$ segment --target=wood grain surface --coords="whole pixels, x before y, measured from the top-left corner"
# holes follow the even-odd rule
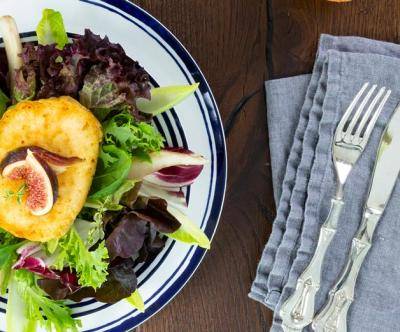
[[[400,39],[400,0],[356,0],[346,3],[336,3],[323,0],[268,0],[268,16],[269,20],[268,43],[268,75],[272,78],[285,77],[310,72],[314,61],[318,38],[321,33],[327,33],[335,35],[354,35],[399,43]]]
[[[194,276],[187,285],[169,305],[136,330],[142,332],[230,331],[237,332],[268,331],[273,314],[262,305],[248,299],[247,295],[254,277],[258,260],[270,231],[275,212],[270,173],[263,83],[266,79],[290,76],[310,72],[313,64],[318,37],[322,33],[341,35],[356,35],[396,42],[400,40],[400,0],[354,0],[348,3],[333,3],[322,0],[132,0],[155,16],[180,39],[199,64],[210,84],[216,98],[226,128],[229,164],[227,194],[222,218],[210,251]]]
[[[168,27],[182,42],[198,63],[210,84],[218,104],[223,121],[231,128],[227,134],[228,160],[228,183],[224,211],[210,251],[191,280],[172,302],[156,315],[137,329],[142,332],[231,331],[262,331],[267,329],[272,315],[265,308],[247,297],[260,255],[267,239],[274,209],[270,176],[267,163],[268,158],[265,104],[263,85],[266,69],[266,31],[267,27],[266,2],[258,0],[143,0],[133,1],[152,14]],[[242,100],[255,92],[257,92],[241,109],[233,122],[231,115]]]

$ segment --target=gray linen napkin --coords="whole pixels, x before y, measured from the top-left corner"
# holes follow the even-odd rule
[[[300,112],[310,80],[311,75],[301,75],[295,77],[279,79],[266,82],[267,119],[268,124],[269,140],[274,197],[277,206],[286,206],[280,208],[274,223],[273,229],[263,253],[258,267],[257,274],[252,286],[249,296],[273,309],[268,303],[269,294],[267,286],[268,276],[273,266],[275,255],[283,234],[286,214],[291,193],[290,183],[294,181],[296,164],[299,162],[300,154],[291,147],[297,146],[301,150],[301,144],[300,137],[304,132],[306,121],[303,115],[304,130],[299,123]],[[284,187],[284,198],[281,204],[279,204],[282,192],[282,187]],[[283,180],[286,173],[289,178],[285,183]],[[290,150],[294,151],[290,155],[290,162],[288,162]]]
[[[351,37],[322,36],[315,68],[305,98],[288,163],[279,204],[276,222],[281,218],[280,224],[274,226],[273,250],[269,249],[271,243],[270,239],[259,266],[258,274],[253,286],[250,296],[278,310],[281,304],[292,292],[298,277],[308,263],[314,251],[320,227],[328,212],[330,199],[334,189],[334,174],[331,156],[331,142],[335,127],[345,108],[365,80],[389,87],[394,91],[382,115],[369,145],[350,177],[345,189],[346,204],[342,216],[338,233],[327,254],[323,269],[323,282],[317,298],[317,308],[322,305],[330,288],[339,274],[345,260],[351,239],[360,220],[376,150],[384,124],[399,99],[400,67],[400,46],[392,44]],[[396,216],[400,214],[400,186],[397,186],[386,211],[377,229],[373,247],[360,273],[356,291],[356,300],[350,310],[349,331],[395,331],[400,329],[400,301],[396,296],[396,290],[400,288],[400,264],[396,264],[396,259],[400,250],[400,243],[396,238],[399,234]],[[297,164],[290,165],[293,149],[297,150]],[[298,112],[300,103],[295,105],[288,104],[294,114]],[[276,315],[273,330],[279,330],[279,316]],[[265,256],[274,263],[265,268],[264,263]],[[289,90],[285,92],[281,83],[281,96],[288,96]],[[296,146],[296,136],[299,132],[300,148]],[[269,91],[274,84],[270,82],[267,87]],[[292,180],[287,183],[288,171]],[[290,79],[287,79],[286,87],[290,86]],[[283,210],[280,204],[286,199]],[[280,114],[277,108],[273,113]],[[269,277],[267,285],[264,278]],[[292,115],[291,119],[296,119],[296,115]],[[279,102],[283,105],[285,98]]]

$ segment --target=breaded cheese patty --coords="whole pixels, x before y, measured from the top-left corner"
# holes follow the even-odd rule
[[[81,161],[70,166],[62,173],[57,175],[58,181],[58,198],[49,213],[41,216],[34,216],[26,206],[24,201],[20,202],[16,199],[5,194],[10,191],[17,192],[23,182],[13,180],[0,176],[0,227],[18,237],[42,242],[61,237],[68,231],[84,204],[91,185],[96,166],[102,134],[101,125],[92,113],[71,97],[62,97],[31,101],[21,102],[6,112],[0,121],[0,161],[10,152],[23,146],[38,146],[65,157],[80,157]]]

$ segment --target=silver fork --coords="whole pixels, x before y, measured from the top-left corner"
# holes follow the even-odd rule
[[[316,250],[312,259],[308,266],[299,278],[294,292],[291,296],[282,306],[280,312],[283,330],[289,332],[300,331],[312,322],[315,308],[315,296],[320,286],[322,263],[328,247],[336,232],[339,218],[344,203],[343,196],[343,189],[348,176],[364,149],[370,137],[377,120],[391,92],[384,87],[380,88],[371,101],[370,101],[378,85],[372,85],[363,98],[361,98],[369,85],[367,81],[356,95],[345,112],[337,127],[332,148],[333,152],[333,160],[337,177],[336,192],[331,201],[331,207],[327,218],[321,228]],[[355,111],[356,104],[360,104]]]

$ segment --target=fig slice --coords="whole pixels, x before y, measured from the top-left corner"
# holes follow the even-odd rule
[[[25,147],[21,147],[9,152],[0,164],[0,170],[3,171],[7,166],[16,162],[21,161],[26,159],[28,150],[32,151],[34,155],[47,162],[56,173],[60,173],[64,172],[67,167],[77,162],[82,161],[82,159],[77,157],[64,157],[40,147],[36,146],[27,146]]]
[[[25,159],[23,160],[16,161],[14,162],[9,164],[3,168],[2,172],[2,176],[5,177],[16,180],[23,179],[24,179],[25,175],[26,167],[26,163]]]
[[[27,207],[28,207],[33,215],[39,216],[47,214],[52,208],[57,198],[58,192],[58,181],[55,173],[47,163],[29,149],[27,150],[25,178],[28,189],[28,196],[26,202]]]
[[[5,166],[2,172],[2,176],[15,180],[25,180],[28,193],[26,204],[32,214],[38,216],[46,214],[50,211],[57,198],[58,192],[58,182],[56,174],[48,164],[38,156],[28,149],[26,159],[24,160],[15,161]]]

